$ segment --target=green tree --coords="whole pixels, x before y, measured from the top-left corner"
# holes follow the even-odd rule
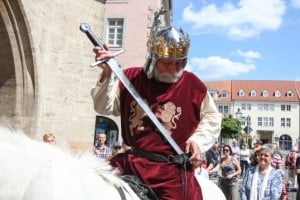
[[[232,115],[227,115],[223,117],[221,127],[221,137],[224,138],[233,138],[237,139],[240,138],[241,135],[240,134],[242,129],[241,124],[236,118],[232,117]]]

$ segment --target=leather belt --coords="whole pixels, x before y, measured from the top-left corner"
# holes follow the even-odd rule
[[[176,163],[174,164],[184,165],[187,160],[183,155],[189,156],[188,154],[174,155],[164,155],[156,153],[149,152],[134,148],[132,148],[131,151],[132,154],[142,157],[146,158],[149,160],[157,162]]]

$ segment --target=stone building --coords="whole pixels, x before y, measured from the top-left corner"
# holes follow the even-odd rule
[[[153,12],[161,6],[161,2],[154,0],[75,0],[0,0],[0,115],[0,122],[6,125],[8,124],[41,141],[43,133],[52,132],[56,135],[58,141],[67,141],[72,147],[82,149],[90,149],[94,140],[98,114],[94,112],[90,95],[90,90],[101,71],[100,68],[90,68],[89,64],[94,62],[94,55],[92,51],[92,45],[85,35],[79,29],[80,23],[85,22],[90,24],[94,33],[100,38],[107,42],[113,42],[112,50],[126,49],[125,53],[117,58],[123,68],[130,65],[140,66],[144,64],[146,53],[146,43]],[[120,32],[111,32],[121,30],[121,35],[113,35],[116,40],[108,41],[109,34],[116,34]],[[120,27],[110,27],[116,22],[118,26],[120,21],[124,24]],[[117,39],[121,39],[121,43],[118,43]]]

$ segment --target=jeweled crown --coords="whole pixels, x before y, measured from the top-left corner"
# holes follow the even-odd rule
[[[148,43],[148,47],[150,52],[155,54],[159,57],[175,58],[179,59],[188,57],[187,56],[188,51],[190,44],[190,40],[188,34],[184,33],[182,29],[178,30],[173,27],[169,27],[158,31],[150,36]]]

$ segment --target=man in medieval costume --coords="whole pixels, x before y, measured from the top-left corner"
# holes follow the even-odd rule
[[[160,200],[197,200],[202,199],[201,188],[194,175],[194,171],[201,163],[201,154],[210,148],[219,136],[222,116],[217,110],[214,102],[203,82],[194,74],[184,70],[187,63],[187,57],[190,41],[188,34],[171,26],[152,32],[148,42],[148,58],[144,67],[133,67],[125,69],[124,73],[161,123],[182,150],[190,155],[188,162],[183,168],[172,160],[176,153],[144,111],[120,81],[115,79],[110,67],[104,63],[99,65],[102,69],[99,79],[91,92],[95,111],[103,115],[115,115],[121,117],[121,123],[122,137],[125,144],[132,149],[117,155],[111,160],[112,165],[119,168],[122,174],[136,175],[155,192]],[[96,60],[107,60],[113,55],[105,44],[103,49],[95,47]]]

